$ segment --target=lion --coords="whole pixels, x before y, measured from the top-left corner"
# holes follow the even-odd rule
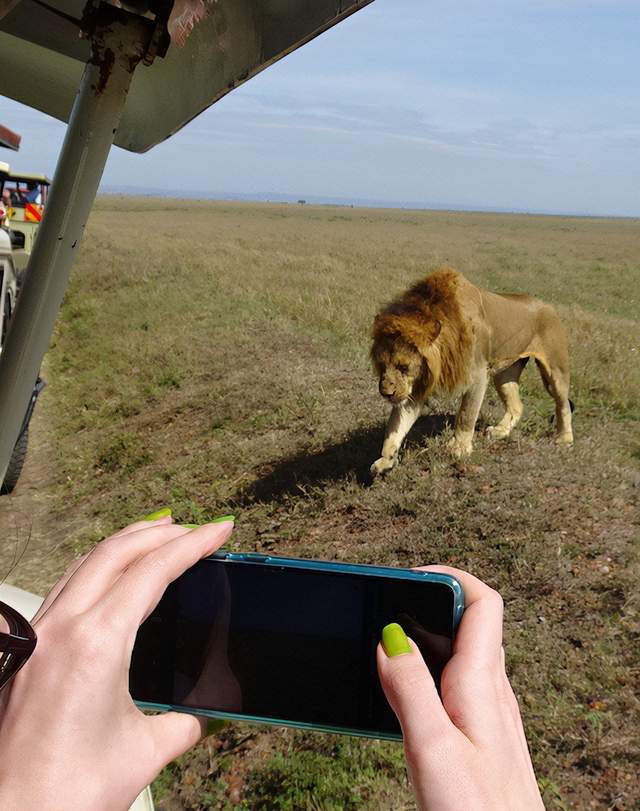
[[[379,379],[379,392],[392,406],[380,457],[370,468],[373,476],[389,471],[396,465],[403,440],[424,409],[430,395],[462,395],[456,418],[453,437],[449,444],[455,456],[461,458],[471,454],[475,426],[490,375],[505,409],[500,421],[486,430],[493,439],[507,438],[522,416],[523,407],[519,394],[519,378],[529,358],[534,357],[545,388],[555,401],[556,443],[567,445],[572,444],[572,405],[569,399],[569,357],[567,336],[554,307],[527,294],[495,293],[478,288],[453,268],[443,267],[416,283],[377,314],[373,323],[371,358]]]

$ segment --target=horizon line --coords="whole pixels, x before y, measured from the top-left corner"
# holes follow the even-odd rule
[[[580,211],[567,211],[548,209],[529,209],[514,207],[495,207],[472,204],[467,205],[452,203],[386,200],[382,198],[349,198],[336,195],[302,195],[279,192],[256,192],[252,193],[211,191],[200,190],[193,192],[166,191],[162,189],[125,184],[104,184],[99,187],[98,195],[113,196],[138,196],[171,199],[225,201],[289,204],[303,204],[355,208],[371,208],[425,211],[434,211],[462,213],[498,214],[603,219],[616,219],[635,220],[640,219],[640,214],[608,214]]]

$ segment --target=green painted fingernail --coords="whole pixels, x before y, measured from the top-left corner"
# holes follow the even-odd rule
[[[199,528],[200,525],[191,523],[187,524],[181,524],[180,526],[183,528],[192,529]]]
[[[224,719],[208,719],[207,726],[205,735],[208,736],[218,733],[223,729],[230,725],[230,722]]]
[[[224,515],[212,520],[210,523],[221,523],[227,521],[235,521],[235,516],[233,515]]]
[[[153,521],[163,517],[170,516],[172,513],[171,508],[164,507],[153,512],[145,516],[143,520],[148,521]]]
[[[382,631],[382,645],[388,657],[394,657],[412,652],[408,639],[402,627],[397,623],[391,623],[384,627]]]

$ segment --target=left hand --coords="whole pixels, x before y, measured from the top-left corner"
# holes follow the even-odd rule
[[[127,809],[166,764],[197,743],[203,733],[202,721],[189,714],[171,712],[147,717],[135,705],[128,691],[128,673],[131,655],[138,628],[155,607],[169,583],[202,558],[214,552],[230,537],[233,521],[210,524],[191,530],[172,524],[170,517],[133,523],[95,547],[88,555],[73,564],[52,590],[32,623],[39,639],[32,657],[0,695],[0,807],[5,811],[108,811]]]

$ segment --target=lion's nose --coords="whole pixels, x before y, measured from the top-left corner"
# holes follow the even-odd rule
[[[391,387],[387,385],[382,381],[379,384],[379,390],[380,394],[384,397],[388,397],[391,396],[392,392]]]

